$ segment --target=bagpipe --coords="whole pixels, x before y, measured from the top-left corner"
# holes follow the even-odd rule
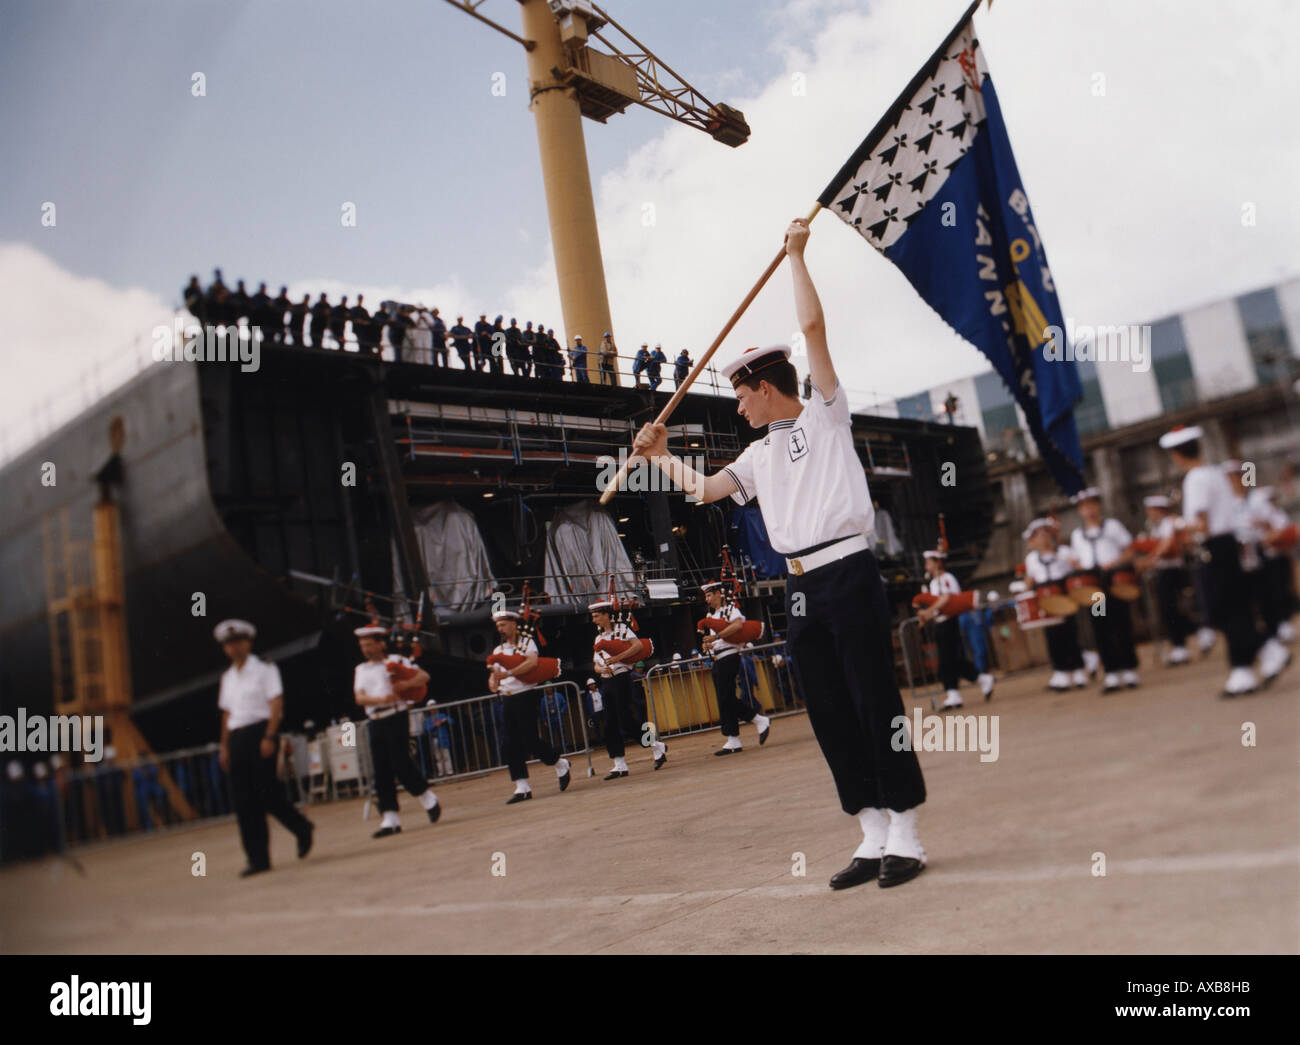
[[[945,617],[953,618],[961,614],[981,607],[980,593],[975,590],[964,590],[956,593],[948,594],[946,603],[942,612]],[[912,597],[911,604],[913,609],[930,608],[942,598],[925,590]],[[939,513],[938,518],[939,527],[938,550],[947,553],[949,547],[946,532],[946,523],[943,513]],[[1024,564],[1017,566],[1017,576],[1023,576]]]
[[[393,621],[385,641],[389,653],[384,663],[392,682],[405,682],[417,677],[422,670],[416,662],[423,652],[420,641],[420,630],[422,623],[425,596],[422,592],[414,625],[404,624]],[[394,695],[407,703],[418,704],[427,700],[428,682]],[[372,602],[368,600],[365,609],[370,615],[370,626],[383,627]]]
[[[610,578],[608,600],[611,605],[609,613],[611,624],[611,630],[616,630],[619,625],[625,625],[635,636],[638,627],[634,614],[637,603],[635,596],[620,600],[615,591],[614,578],[612,574]],[[632,641],[618,638],[597,639],[594,645],[594,650],[609,658],[620,656],[632,647]],[[654,648],[652,640],[638,635],[637,639],[642,645],[640,659],[645,659],[653,656]]]
[[[723,566],[720,578],[723,607],[727,608],[737,605],[741,590],[741,586],[732,566],[727,549],[722,548]],[[752,642],[757,643],[763,638],[765,630],[764,622],[760,620],[746,620],[741,622],[739,630],[725,641],[732,645],[741,646]],[[712,632],[715,636],[734,623],[723,618],[705,617],[697,622],[697,633]]]
[[[531,608],[529,587],[526,581],[523,587],[523,604],[519,612],[518,637],[516,645],[523,645],[530,639],[535,642],[539,650],[547,643],[539,628],[541,614]],[[560,675],[561,667],[559,659],[539,656],[536,665],[528,672],[515,678],[528,685],[537,685],[552,681]],[[518,667],[528,658],[523,654],[492,653],[487,659],[488,666],[499,664],[509,672]]]
[[[1294,522],[1275,531],[1265,539],[1264,544],[1273,550],[1287,552],[1291,551],[1300,541],[1300,529]]]

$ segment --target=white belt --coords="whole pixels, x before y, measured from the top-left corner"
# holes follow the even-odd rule
[[[796,577],[870,548],[869,541],[865,535],[858,534],[819,550],[796,558],[786,558],[787,570]]]

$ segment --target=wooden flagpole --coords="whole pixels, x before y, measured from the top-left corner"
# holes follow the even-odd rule
[[[712,343],[655,419],[654,424],[664,424],[672,413],[697,377],[703,372],[713,355],[786,256],[785,244],[772,260],[736,309]],[[601,495],[599,504],[606,505],[620,487],[636,458],[629,456]],[[813,206],[806,219],[810,224],[823,207],[819,202]]]

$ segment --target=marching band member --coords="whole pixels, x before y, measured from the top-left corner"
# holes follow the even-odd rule
[[[1132,535],[1117,519],[1103,517],[1099,490],[1089,487],[1074,495],[1073,499],[1083,524],[1072,532],[1071,554],[1078,568],[1084,570],[1107,571],[1132,559]],[[1107,592],[1101,613],[1091,615],[1104,672],[1103,693],[1113,692],[1124,686],[1134,689],[1138,684],[1138,660],[1133,638],[1131,614],[1127,603]]]
[[[1241,461],[1229,460],[1220,467],[1231,481],[1237,507],[1236,533],[1241,552],[1242,567],[1247,576],[1252,597],[1265,626],[1265,633],[1280,641],[1286,641],[1280,632],[1289,615],[1276,588],[1275,575],[1269,564],[1270,551],[1267,542],[1279,520],[1267,496],[1258,497],[1258,488],[1248,491],[1243,480]],[[1285,525],[1285,517],[1281,516],[1281,525]]]
[[[566,790],[571,781],[570,762],[539,733],[539,723],[541,691],[522,679],[538,665],[539,651],[536,641],[530,636],[519,634],[519,613],[508,610],[493,612],[492,618],[501,640],[492,653],[503,655],[522,655],[525,659],[511,670],[499,663],[491,664],[488,683],[490,692],[503,694],[504,714],[504,752],[515,791],[506,804],[514,804],[533,798],[526,764],[530,755],[536,756],[544,765],[555,767],[560,791]]]
[[[643,656],[644,643],[625,622],[614,623],[610,615],[615,606],[610,599],[594,601],[589,606],[592,621],[597,629],[595,643],[613,640],[629,642],[628,648],[615,656],[594,647],[593,662],[597,675],[606,681],[600,686],[605,712],[605,734],[607,751],[613,763],[611,771],[603,779],[607,781],[627,777],[629,772],[625,756],[625,736],[638,736],[640,732],[633,706],[631,666]],[[655,771],[666,763],[666,746],[656,738],[652,743]]]
[[[1068,549],[1057,545],[1057,531],[1048,518],[1039,518],[1031,522],[1022,535],[1030,548],[1024,560],[1026,576],[1035,587],[1063,581],[1073,568]],[[1048,688],[1058,692],[1088,685],[1088,677],[1079,645],[1076,616],[1072,613],[1059,624],[1048,626],[1044,630],[1053,672],[1049,679]]]
[[[712,671],[721,719],[720,728],[725,744],[715,752],[716,757],[743,751],[739,735],[739,722],[753,722],[758,731],[759,746],[767,742],[770,731],[770,719],[741,701],[736,694],[741,666],[740,645],[734,642],[746,619],[734,601],[724,600],[724,582],[718,581],[701,586],[713,618],[728,621],[727,626],[719,631],[711,631],[701,640],[705,651],[713,657]]]
[[[925,569],[930,576],[929,590],[938,600],[930,606],[919,609],[917,614],[922,623],[934,619],[940,681],[947,694],[941,709],[958,708],[964,706],[958,689],[959,677],[978,684],[986,700],[991,699],[994,683],[994,677],[987,672],[979,673],[966,655],[957,618],[944,615],[942,611],[952,595],[960,594],[961,588],[954,575],[945,570],[946,551],[935,549],[924,552]]]
[[[1265,685],[1274,680],[1289,663],[1290,653],[1275,639],[1261,634],[1252,615],[1242,610],[1250,604],[1248,581],[1242,570],[1239,547],[1235,534],[1235,501],[1231,484],[1223,472],[1203,460],[1200,444],[1203,431],[1199,426],[1177,427],[1161,437],[1158,445],[1169,453],[1174,466],[1183,473],[1182,504],[1185,529],[1202,537],[1202,552],[1206,559],[1203,576],[1210,621],[1226,638],[1231,669],[1222,694],[1230,698],[1255,691],[1261,682],[1253,667],[1257,656]]]
[[[1259,520],[1263,536],[1261,548],[1268,595],[1276,625],[1273,636],[1280,642],[1289,643],[1294,641],[1295,633],[1290,620],[1296,605],[1290,549],[1281,543],[1284,534],[1290,527],[1290,520],[1286,513],[1276,502],[1273,486],[1263,486],[1251,491],[1247,498],[1255,505],[1254,511]]]
[[[395,680],[390,672],[385,645],[388,629],[373,625],[354,629],[364,661],[354,671],[354,699],[366,712],[374,775],[373,782],[381,815],[381,825],[371,837],[382,838],[401,832],[395,779],[400,780],[405,789],[420,802],[432,824],[438,821],[442,811],[436,795],[411,757],[409,743],[409,694],[428,686],[429,675],[412,662],[408,665],[417,669],[410,678]]]
[[[703,504],[730,496],[741,504],[757,498],[772,547],[787,558],[786,612],[790,621],[789,651],[816,737],[833,776],[842,809],[859,821],[864,837],[848,866],[831,878],[831,888],[841,889],[876,879],[883,888],[913,880],[925,868],[925,853],[917,833],[917,809],[927,794],[914,746],[892,743],[904,708],[895,678],[890,608],[872,547],[874,512],[863,466],[854,445],[846,391],[840,386],[828,347],[823,311],[803,257],[809,231],[807,220],[797,219],[786,229],[786,249],[793,278],[796,310],[816,391],[806,403],[799,398],[798,378],[786,347],[750,349],[722,370],[736,391],[739,413],[754,427],[768,430],[722,471],[705,477],[668,452],[666,426],[649,423],[636,436],[633,449]]]
[[[1087,615],[1087,610],[1079,607],[1074,614],[1075,629],[1085,672],[1089,679],[1095,679],[1101,666],[1101,658],[1096,649],[1092,647],[1096,644],[1090,620],[1086,629],[1080,628],[1080,617]],[[1063,544],[1060,521],[1054,510],[1049,508],[1043,516],[1049,524],[1052,535],[1052,547],[1065,548],[1068,556],[1068,547]]]
[[[1164,627],[1170,646],[1164,658],[1165,665],[1174,666],[1188,663],[1190,659],[1186,646],[1187,638],[1197,629],[1179,606],[1179,597],[1190,581],[1181,550],[1180,520],[1167,497],[1154,494],[1144,499],[1149,534],[1157,542],[1145,562],[1156,570],[1157,599]]]
[[[268,812],[296,836],[298,858],[306,856],[312,845],[314,825],[291,803],[276,778],[275,759],[279,746],[278,730],[283,710],[283,689],[277,665],[262,660],[251,652],[251,643],[257,632],[251,623],[235,619],[219,622],[213,634],[232,664],[222,675],[218,702],[222,717],[219,763],[228,774],[242,844],[249,863],[239,874],[244,877],[271,870],[267,818]]]

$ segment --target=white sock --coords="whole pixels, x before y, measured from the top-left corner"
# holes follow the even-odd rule
[[[570,771],[570,764],[566,758],[561,757],[555,766],[557,777],[562,777]]]
[[[864,835],[863,841],[854,853],[854,858],[879,859],[883,854],[888,834],[890,818],[884,809],[867,807],[857,813]]]
[[[889,810],[889,824],[885,850],[885,854],[925,860],[925,852],[921,845],[917,831],[917,809],[913,808],[902,812]]]
[[[767,716],[760,714],[756,714],[753,719],[753,723],[761,734],[770,724],[770,720]]]
[[[665,744],[659,741],[654,741],[651,746],[653,755],[657,759],[663,755],[666,751],[666,747]]]
[[[420,795],[418,799],[423,808],[427,811],[437,805],[437,799],[436,795],[432,789],[428,789]]]
[[[395,827],[400,827],[400,820],[397,812],[391,811],[385,811],[382,815],[380,828]]]
[[[614,760],[614,770],[622,772],[628,772],[628,766],[625,757],[616,757]]]
[[[515,793],[527,793],[531,791],[531,787],[526,779],[521,779],[516,781],[515,782]]]
[[[733,737],[724,735],[725,739],[723,747],[727,749],[738,749],[742,747],[742,745],[738,736]]]

